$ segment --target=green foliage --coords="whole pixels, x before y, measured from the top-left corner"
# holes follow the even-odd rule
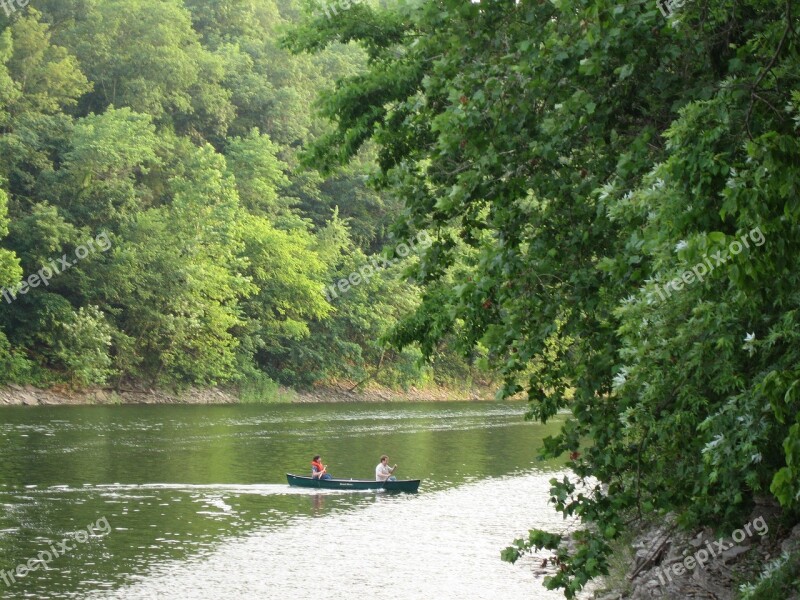
[[[230,140],[226,153],[227,162],[236,179],[240,199],[243,205],[251,212],[275,218],[289,213],[289,206],[284,199],[279,198],[280,189],[287,186],[289,182],[283,171],[288,166],[277,158],[278,149],[271,141],[267,135],[260,135],[257,129],[253,129],[245,138],[235,137]]]
[[[288,403],[293,401],[295,396],[293,393],[282,390],[280,385],[274,381],[265,374],[260,372],[256,372],[249,376],[242,382],[238,384],[240,401],[244,403]]]
[[[243,247],[237,216],[239,210],[234,181],[225,171],[224,159],[207,146],[192,151],[186,159],[186,174],[169,181],[170,204],[143,212],[120,232],[127,243],[115,249],[114,261],[110,268],[111,284],[108,291],[113,296],[107,300],[122,308],[122,329],[136,340],[138,355],[144,357],[143,368],[168,382],[207,383],[222,381],[233,376],[238,342],[232,330],[242,325],[238,300],[252,294],[254,290],[247,277],[241,273],[244,263],[238,256]]]
[[[785,553],[777,559],[770,561],[766,566],[755,583],[742,585],[740,589],[739,600],[770,600],[776,598],[790,598],[792,594],[798,591],[800,584],[800,551],[789,554]]]
[[[431,369],[424,364],[421,352],[416,348],[403,348],[398,354],[391,357],[391,369],[376,369],[374,378],[377,383],[395,389],[407,390],[413,386],[423,387],[431,383],[433,379]]]
[[[325,273],[325,265],[314,250],[315,238],[303,230],[285,232],[275,228],[263,217],[251,216],[243,225],[243,256],[248,260],[244,274],[259,290],[242,304],[242,309],[248,320],[243,338],[244,351],[248,352],[259,367],[269,370],[270,356],[281,353],[287,346],[292,347],[310,335],[309,325],[312,321],[325,318],[331,310],[322,295],[320,282]]]
[[[4,333],[0,332],[0,382],[5,383],[21,383],[31,381],[32,377],[31,371],[32,365],[21,352],[12,348]]]
[[[6,127],[9,117],[8,109],[10,105],[18,99],[20,95],[19,89],[10,75],[7,64],[13,55],[13,46],[11,29],[5,29],[0,34],[0,127]]]
[[[0,328],[0,377],[2,381],[15,383],[25,380],[30,374],[31,365],[20,350],[12,347],[4,332]],[[21,276],[21,271],[18,258],[14,252],[4,249],[0,249],[0,286],[4,291],[18,282]],[[7,217],[7,197],[5,191],[0,187],[0,236],[7,234],[9,221]],[[7,298],[1,297],[0,302],[7,303]]]
[[[23,260],[22,265],[26,273],[34,272],[47,263],[55,256],[60,256],[64,252],[83,241],[80,237],[80,232],[62,216],[57,207],[46,203],[36,203],[31,205],[26,214],[18,217],[11,223],[9,244]]]
[[[11,105],[11,113],[35,112],[44,114],[55,113],[66,107],[73,107],[81,95],[91,90],[91,86],[79,67],[76,57],[70,54],[68,50],[51,43],[51,34],[47,25],[40,22],[42,16],[37,10],[30,9],[27,14],[13,23],[9,30],[14,50],[7,64],[11,76],[16,80],[18,93]]]
[[[360,379],[374,372],[383,383],[405,387],[428,381],[432,375],[414,351],[391,352],[382,338],[414,304],[419,293],[397,267],[336,303],[326,298],[324,289],[368,261],[389,241],[388,225],[401,204],[397,198],[366,187],[375,156],[366,150],[353,165],[329,175],[300,167],[300,151],[304,143],[331,131],[329,124],[312,112],[317,92],[343,76],[359,73],[369,57],[354,45],[340,44],[313,57],[293,55],[282,47],[278,31],[303,18],[297,2],[188,0],[42,0],[34,7],[20,7],[7,19],[0,9],[0,285],[10,287],[46,268],[66,264],[49,281],[0,304],[0,363],[5,381],[74,385],[146,383],[169,386],[241,384],[245,397],[276,397],[276,383],[310,385],[332,378]],[[111,247],[76,256],[103,231]],[[452,355],[450,369],[470,369]]]
[[[387,10],[349,10],[330,22],[303,25],[286,44],[296,50],[314,51],[348,41],[358,41],[370,59],[367,71],[341,81],[321,98],[321,111],[337,128],[314,143],[305,158],[323,171],[355,157],[366,143],[378,156],[377,186],[405,200],[397,236],[424,229],[438,233],[416,272],[425,289],[415,314],[394,329],[393,341],[399,346],[416,343],[431,357],[441,342],[454,336],[460,347],[486,353],[486,362],[503,374],[503,396],[527,393],[530,417],[545,421],[566,408],[574,415],[544,447],[546,455],[573,453],[574,478],[555,482],[552,496],[556,509],[587,524],[576,550],[560,555],[564,567],[548,583],[572,598],[591,578],[606,572],[609,543],[625,528],[621,515],[674,511],[684,525],[741,523],[756,495],[771,491],[789,512],[800,508],[800,359],[797,340],[800,159],[800,56],[793,4],[775,0],[685,5],[675,17],[665,20],[654,3],[643,0],[624,5],[608,0],[510,3],[439,0],[401,3]],[[541,538],[520,541],[517,552],[537,546]],[[680,288],[663,291],[670,280]]]
[[[540,530],[530,530],[528,540],[520,538],[514,540],[513,545],[508,547],[501,552],[501,559],[507,562],[514,563],[527,552],[536,552],[543,549],[554,551],[558,549],[561,542],[561,536],[553,534]]]
[[[73,47],[83,70],[94,85],[94,91],[84,97],[82,104],[87,111],[102,112],[108,106],[129,107],[137,112],[149,114],[158,119],[166,119],[168,114],[180,115],[198,112],[196,102],[202,103],[199,93],[217,84],[213,69],[208,69],[207,63],[215,60],[200,44],[198,36],[192,28],[190,15],[179,0],[109,0],[99,3],[69,30],[62,35],[64,42],[68,40]]]
[[[54,356],[66,369],[73,384],[82,387],[94,384],[104,384],[113,373],[112,360],[109,354],[111,343],[111,329],[104,317],[97,307],[89,306],[80,308],[66,320],[60,322],[60,330],[56,339]]]
[[[0,286],[7,287],[18,281],[21,276],[21,272],[18,259],[14,252],[4,249],[0,249]],[[9,219],[7,217],[7,196],[4,190],[0,187],[0,236],[5,236],[8,232]]]

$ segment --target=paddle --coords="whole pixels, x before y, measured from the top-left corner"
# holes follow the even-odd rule
[[[387,476],[385,480],[384,478],[384,484],[385,484],[390,481],[390,477],[392,477],[394,472],[397,468],[397,464],[395,464]],[[395,480],[396,482],[396,477]]]
[[[312,474],[312,479],[321,480],[322,480],[324,474],[328,473],[328,465],[323,464],[319,463],[322,468],[322,469],[315,474]]]

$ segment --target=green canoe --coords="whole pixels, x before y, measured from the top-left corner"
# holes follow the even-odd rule
[[[289,486],[328,489],[357,490],[378,490],[412,492],[417,492],[421,480],[405,480],[387,481],[348,479],[313,479],[307,476],[300,476],[286,473]]]

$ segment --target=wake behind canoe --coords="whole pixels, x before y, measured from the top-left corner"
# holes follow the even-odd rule
[[[421,480],[407,480],[385,481],[350,479],[313,479],[310,477],[287,474],[287,481],[290,486],[326,489],[357,490],[378,490],[412,492],[417,492]]]

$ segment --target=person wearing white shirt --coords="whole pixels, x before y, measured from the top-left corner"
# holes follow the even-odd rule
[[[379,481],[396,481],[396,477],[392,475],[397,467],[396,463],[391,469],[388,465],[388,455],[381,455],[380,461],[375,470],[376,480]]]

